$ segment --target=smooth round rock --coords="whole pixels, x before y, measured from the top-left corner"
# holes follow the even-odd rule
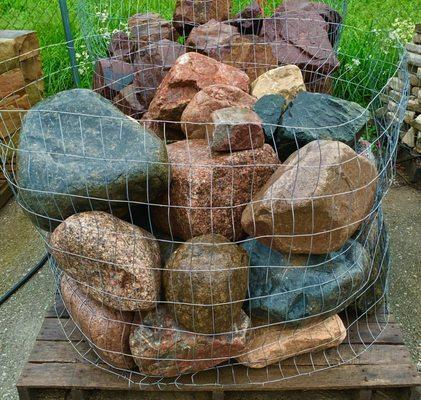
[[[92,91],[83,89],[76,89],[62,92],[39,103],[28,112],[23,122],[20,138],[16,180],[19,188],[18,197],[19,202],[24,205],[34,223],[46,230],[51,230],[70,215],[89,210],[113,211],[120,210],[127,210],[127,200],[142,202],[151,201],[168,187],[168,160],[165,145],[156,135],[123,114],[107,100]]]
[[[311,319],[322,316],[327,317],[343,310],[360,294],[370,274],[370,259],[364,247],[355,240],[348,241],[339,251],[324,255],[300,255],[285,253],[281,253],[267,247],[255,240],[245,241],[242,247],[246,249],[250,257],[249,282],[249,300],[245,309],[254,324],[276,323],[280,322],[300,325]]]
[[[49,243],[51,253],[54,257],[59,267],[74,279],[81,284],[81,289],[87,293],[94,299],[110,307],[123,311],[146,310],[154,308],[160,292],[160,249],[154,236],[140,227],[130,224],[104,212],[86,212],[71,216],[58,226],[51,235]]]
[[[204,235],[190,240],[178,248],[169,259],[163,272],[163,283],[165,299],[170,302],[169,309],[175,313],[176,321],[190,331],[204,333],[215,333],[230,332],[240,319],[241,309],[247,290],[248,265],[247,254],[244,250],[221,235]]]

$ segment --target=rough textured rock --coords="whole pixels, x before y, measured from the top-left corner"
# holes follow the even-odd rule
[[[89,340],[92,347],[104,361],[117,368],[130,369],[134,367],[134,362],[131,356],[129,344],[129,337],[134,316],[133,312],[124,312],[115,310],[104,305],[88,297],[80,288],[75,281],[64,274],[61,280],[61,294],[63,302],[76,325]]]
[[[133,83],[134,79],[134,75],[136,71],[135,66],[119,59],[101,59],[96,62],[93,83],[93,90],[109,100],[113,100],[118,94],[122,90],[127,86]]]
[[[127,33],[122,31],[118,31],[113,34],[111,38],[108,50],[111,57],[122,60],[127,62],[131,62],[132,58],[132,44]]]
[[[249,78],[245,73],[238,69],[218,62],[210,58],[200,54],[191,52],[179,57],[164,79],[157,92],[150,106],[148,113],[149,117],[154,120],[175,121],[179,121],[183,112],[186,107],[197,93],[208,86],[216,84],[223,84],[232,85],[246,92],[249,90]]]
[[[240,69],[247,73],[250,79],[254,80],[260,75],[277,66],[278,62],[272,51],[270,44],[264,43],[263,39],[257,36],[251,35],[244,36],[240,34],[237,28],[228,24],[212,20],[204,25],[199,26],[193,29],[188,38],[186,44],[193,49],[202,53],[216,60]]]
[[[177,59],[186,52],[186,47],[180,43],[172,41],[167,39],[165,39],[149,44],[149,45],[138,50],[135,55],[134,62],[136,64],[149,64],[162,67],[165,70],[169,70],[174,64]]]
[[[302,71],[317,71],[318,74],[329,75],[339,67],[339,62],[329,40],[328,32],[329,26],[326,22],[320,15],[313,11],[300,10],[286,13],[276,13],[270,18],[264,20],[262,29],[260,34],[267,42],[271,43],[274,54],[277,58],[280,65],[296,64]]]
[[[283,115],[281,121],[282,126],[279,130],[276,140],[278,149],[281,159],[284,159],[297,149],[297,141],[299,148],[312,141],[320,139],[325,140],[339,140],[353,147],[358,140],[360,131],[368,121],[370,116],[367,110],[358,104],[344,100],[325,94],[304,92],[299,94],[286,110]]]
[[[210,20],[213,19],[220,21],[224,21],[229,19],[231,12],[231,6],[232,8],[231,0],[177,0],[173,16],[173,24],[181,35],[187,36],[195,26],[204,24]]]
[[[170,122],[153,120],[147,112],[142,116],[141,122],[145,128],[155,133],[159,137],[166,142],[170,142],[174,141],[183,140],[185,139],[185,135],[181,128],[180,124],[175,124]]]
[[[206,87],[195,95],[185,109],[181,117],[181,127],[186,136],[190,139],[199,139],[208,138],[213,130],[212,117],[212,112],[227,107],[237,106],[251,109],[255,102],[255,98],[238,88],[234,86],[222,84],[217,84]]]
[[[269,145],[257,149],[231,153],[212,153],[206,140],[187,140],[169,144],[167,148],[171,165],[172,177],[169,195],[163,195],[161,201],[163,205],[155,207],[153,211],[154,221],[160,231],[185,240],[210,233],[221,234],[230,240],[240,238],[243,234],[241,227],[241,215],[246,203],[250,201],[277,168],[278,161],[275,153]],[[171,207],[168,207],[168,200]]]
[[[324,3],[320,3],[310,2],[307,0],[285,0],[277,9],[276,7],[275,13],[280,13],[297,11],[302,10],[307,11],[314,12],[320,15],[329,25],[328,31],[330,43],[334,46],[339,37],[342,18],[340,14],[335,10],[328,5]]]
[[[346,144],[336,141],[312,141],[291,156],[278,169],[255,197],[253,206],[248,205],[242,214],[242,228],[251,236],[258,237],[261,242],[280,251],[298,253],[323,254],[340,249],[359,227],[361,223],[369,214],[374,202],[377,183],[377,170],[373,163],[363,156],[358,155]]]
[[[141,228],[121,220],[107,213],[94,211],[77,214],[70,217],[58,226],[51,235],[49,243],[51,252],[60,268],[81,284],[81,289],[89,294],[94,299],[101,302],[110,307],[123,311],[146,310],[154,308],[158,299],[160,288],[160,252],[158,244],[154,236]]]
[[[212,114],[213,132],[211,132],[211,149],[214,151],[238,151],[259,148],[264,145],[265,139],[262,126],[262,122],[259,116],[253,111],[247,108],[237,107],[229,107],[214,111]]]
[[[75,213],[90,210],[99,210],[116,211],[120,209],[127,210],[126,199],[143,202],[158,197],[168,185],[167,155],[164,143],[154,134],[123,114],[108,101],[92,91],[83,89],[77,89],[62,92],[39,103],[25,117],[20,135],[19,152],[17,159],[17,184],[24,189],[19,192],[19,199],[26,207],[34,223],[46,230],[54,229],[62,220]]]
[[[170,377],[182,374],[192,373],[211,368],[243,352],[246,339],[246,331],[250,325],[250,321],[244,312],[241,315],[241,321],[229,334],[209,335],[204,335],[187,332],[177,324],[165,307],[159,307],[156,311],[152,311],[143,319],[143,323],[133,330],[130,336],[130,347],[135,361],[141,373],[150,376],[157,376]]]
[[[154,13],[141,14],[136,14],[129,18],[128,25],[130,32],[130,39],[136,43],[136,49],[140,49],[148,45],[148,44],[157,42],[161,40],[166,39],[173,41],[177,41],[178,35],[171,22],[164,19],[158,14]]]
[[[275,138],[275,133],[280,123],[281,116],[286,106],[286,101],[284,97],[280,95],[271,95],[265,95],[258,99],[254,106],[253,105],[253,110],[257,113],[263,122],[263,127],[265,135],[266,142],[270,144],[276,149]]]
[[[163,271],[163,285],[165,299],[172,303],[169,307],[170,311],[174,312],[176,321],[190,331],[200,333],[225,333],[230,332],[240,319],[243,302],[246,296],[248,276],[248,256],[245,250],[222,236],[209,234],[194,238],[183,244],[172,254]]]
[[[127,86],[114,98],[113,103],[125,114],[135,119],[140,119],[145,112],[147,111],[147,107],[144,102],[141,101],[144,93],[142,89],[133,84]]]
[[[241,34],[246,35],[259,35],[260,31],[262,27],[263,21],[264,16],[261,8],[257,2],[253,2],[252,4],[246,7],[240,12],[233,17],[230,23],[238,29]]]
[[[138,89],[137,97],[141,104],[148,109],[148,108],[156,93],[159,86],[167,73],[166,69],[159,65],[145,64],[134,64],[137,70],[134,75],[134,85],[136,85]]]
[[[380,309],[386,301],[387,297],[387,287],[390,265],[389,236],[381,208],[370,222],[355,234],[355,238],[362,244],[370,255],[370,275],[363,290],[363,294],[356,299],[355,303],[359,313],[374,313]]]
[[[249,284],[249,301],[245,309],[249,315],[254,325],[282,322],[294,325],[301,325],[317,317],[333,315],[343,310],[360,295],[370,273],[370,259],[364,247],[358,242],[354,240],[347,241],[339,251],[324,255],[300,255],[277,252],[274,248],[270,249],[256,240],[249,240],[242,245],[250,255]]]
[[[283,96],[288,102],[294,99],[297,95],[299,93],[306,90],[302,74],[299,68],[294,65],[287,65],[273,69],[259,76],[251,85],[251,92],[253,96],[260,98],[266,95],[274,94]]]
[[[337,314],[326,319],[309,324],[299,328],[287,328],[284,326],[275,326],[260,328],[250,333],[247,338],[247,343],[243,355],[237,357],[237,361],[248,367],[255,368],[262,368],[267,366],[298,355],[310,352],[318,352],[329,348],[336,347],[343,342],[347,334],[346,329],[342,321]]]

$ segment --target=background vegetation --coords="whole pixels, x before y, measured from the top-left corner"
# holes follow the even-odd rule
[[[409,0],[348,0],[344,32],[339,48],[339,56],[341,63],[341,68],[337,73],[336,91],[338,95],[366,104],[372,98],[374,93],[382,88],[389,77],[394,74],[401,52],[396,46],[398,41],[407,42],[411,38],[417,13],[417,1]],[[42,55],[48,95],[73,86],[68,57],[58,5],[58,0],[0,0],[0,29],[32,29],[37,31],[43,48]],[[84,86],[90,87],[92,66],[94,59],[88,50],[84,36],[99,34],[104,39],[115,29],[123,28],[129,16],[140,11],[157,11],[167,18],[171,18],[175,0],[106,0],[67,0],[70,11],[80,66]],[[234,11],[240,10],[244,6],[251,0],[234,0]],[[267,13],[283,1],[281,0],[267,0]],[[326,2],[340,10],[343,4],[341,0],[327,0]],[[101,40],[88,40],[88,48],[91,43],[101,44]],[[79,18],[82,13],[84,18]]]

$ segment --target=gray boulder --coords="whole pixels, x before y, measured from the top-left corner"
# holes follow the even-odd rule
[[[19,188],[18,198],[20,202],[28,211],[34,223],[45,230],[53,230],[58,224],[69,216],[78,212],[95,210],[122,213],[127,209],[127,200],[141,202],[153,199],[167,187],[168,179],[167,152],[164,144],[156,135],[123,114],[108,101],[92,91],[83,89],[77,89],[62,92],[39,103],[26,115],[22,126],[17,163],[17,184]]]

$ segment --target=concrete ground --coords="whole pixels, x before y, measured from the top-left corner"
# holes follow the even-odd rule
[[[393,267],[390,288],[391,307],[402,325],[405,339],[410,349],[414,361],[421,367],[421,320],[419,295],[421,291],[421,260],[420,253],[421,233],[421,192],[410,187],[395,184],[388,193],[384,207],[391,237],[392,257]],[[41,325],[46,308],[51,304],[53,297],[53,288],[52,275],[47,265],[28,283],[0,308],[0,400],[14,400],[18,398],[14,385],[28,356]],[[0,294],[3,293],[40,259],[44,251],[41,241],[36,232],[18,206],[12,201],[0,211]],[[225,397],[232,400],[245,398],[260,400],[307,400],[350,400],[354,397],[349,393],[333,394],[313,393],[309,395],[301,393],[273,393],[269,394],[253,393],[248,394],[232,393]],[[208,399],[207,395],[198,394],[197,396],[176,394],[131,394],[123,393],[118,397],[93,392],[91,398],[96,400],[139,399]],[[375,400],[403,399],[406,394],[401,392],[385,393],[381,391],[375,393]],[[64,399],[64,393],[59,392],[51,394],[47,399]]]

